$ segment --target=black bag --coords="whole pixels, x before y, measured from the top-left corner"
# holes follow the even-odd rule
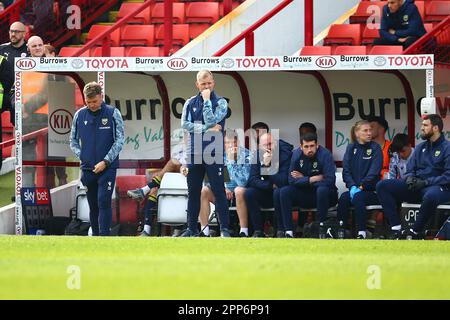
[[[74,218],[67,226],[65,230],[65,235],[72,235],[87,236],[90,227],[90,223],[88,222],[84,222],[77,218]]]
[[[306,238],[319,238],[319,223],[316,221],[314,221],[310,223],[305,223],[304,227],[303,228],[303,237]]]
[[[450,218],[448,218],[444,223],[438,232],[435,237],[435,239],[444,240],[450,240]]]
[[[71,220],[69,217],[50,217],[45,220],[44,225],[45,234],[48,235],[64,235],[66,227],[68,226]]]

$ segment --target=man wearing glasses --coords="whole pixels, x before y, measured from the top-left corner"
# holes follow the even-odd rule
[[[9,36],[10,42],[0,45],[0,54],[3,55],[10,64],[13,65],[14,58],[19,57],[25,57],[27,54],[27,48],[25,38],[26,29],[24,24],[20,22],[14,22],[10,27],[9,32]]]

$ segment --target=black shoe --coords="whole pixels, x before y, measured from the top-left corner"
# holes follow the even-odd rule
[[[406,230],[391,230],[390,235],[389,233],[388,239],[393,240],[397,240],[404,239],[404,237],[403,236]]]
[[[277,231],[276,236],[276,238],[286,238],[285,232],[283,231]]]
[[[239,237],[243,238],[247,238],[248,236],[246,233],[242,232],[240,232],[239,235]]]
[[[366,239],[363,235],[359,234],[356,238],[357,239],[364,239],[362,240]]]
[[[405,232],[404,239],[409,240],[418,240],[423,239],[421,235],[418,233],[416,233],[412,230],[414,229],[409,229]]]
[[[180,235],[180,237],[198,237],[199,235],[199,234],[194,232],[189,229],[188,228],[185,232]]]
[[[220,231],[220,235],[222,238],[226,238],[231,237],[231,235],[228,229],[224,229]]]
[[[206,235],[203,231],[199,233],[198,237],[210,237],[210,235]]]
[[[289,234],[286,233],[285,236],[285,238],[295,238]]]
[[[260,231],[254,231],[254,232],[252,236],[254,238],[265,238],[265,236],[264,232]]]

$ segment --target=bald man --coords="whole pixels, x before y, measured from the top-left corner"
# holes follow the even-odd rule
[[[0,55],[4,56],[9,63],[13,65],[14,58],[19,57],[25,57],[27,54],[27,48],[25,40],[26,28],[24,24],[20,22],[14,22],[10,27],[9,32],[9,36],[10,42],[0,45]]]
[[[29,38],[27,45],[30,57],[44,57],[45,55],[45,50],[43,40],[38,36],[33,36]]]

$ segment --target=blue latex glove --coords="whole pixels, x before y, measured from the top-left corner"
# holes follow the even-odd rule
[[[361,192],[361,189],[355,186],[352,186],[350,190],[350,197],[352,201],[354,197],[358,192]]]

